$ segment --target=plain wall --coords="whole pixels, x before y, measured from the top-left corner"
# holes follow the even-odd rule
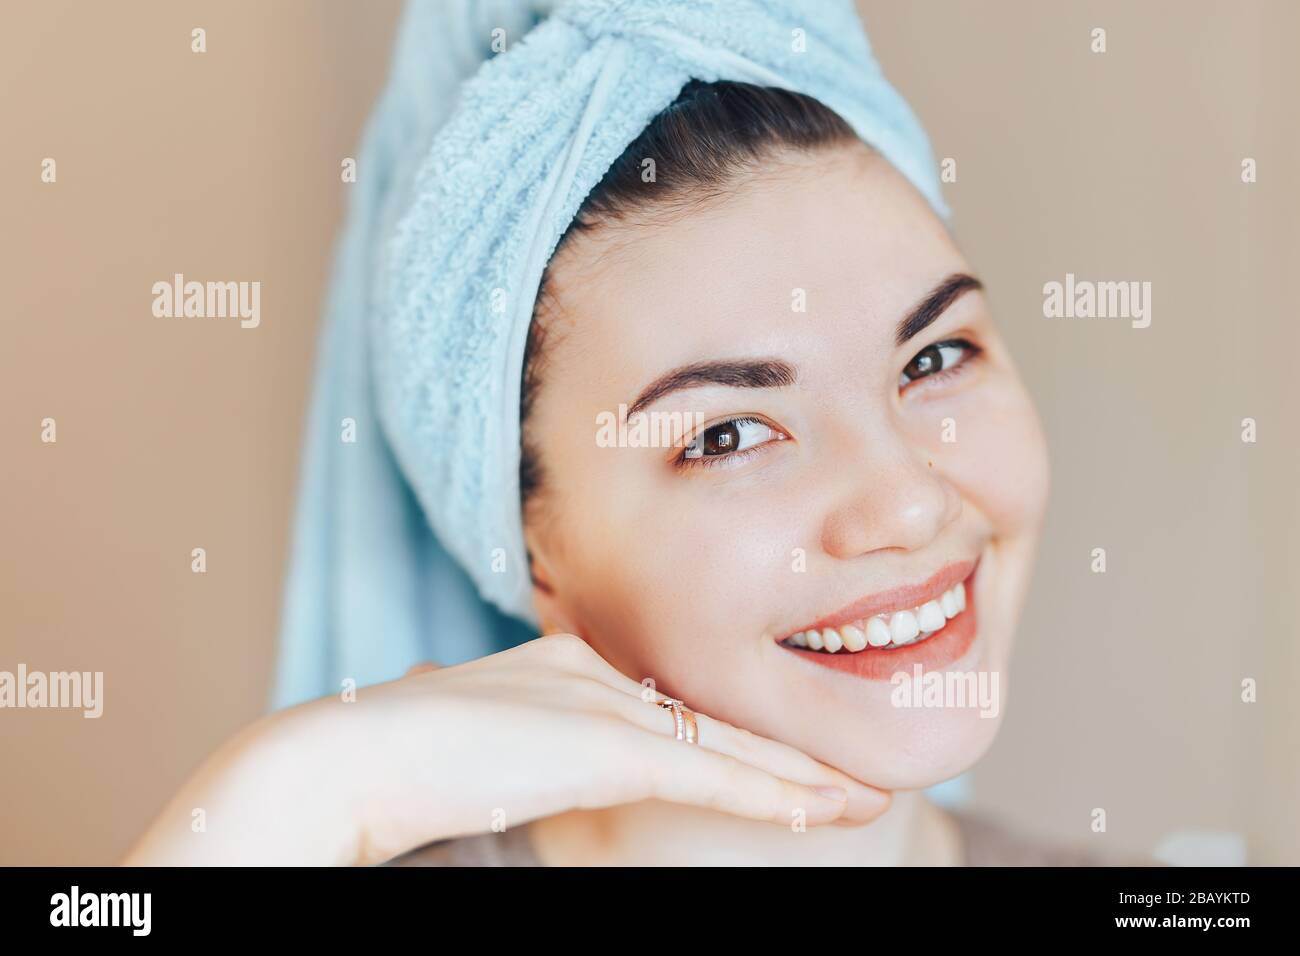
[[[1245,834],[1252,863],[1300,863],[1296,583],[1300,578],[1298,311],[1286,284],[1300,262],[1300,188],[1297,184],[1300,7],[1287,2],[863,3],[876,52],[930,130],[936,155],[957,160],[957,182],[946,187],[959,238],[981,276],[1045,421],[1054,467],[1053,503],[1013,668],[1009,712],[997,744],[971,776],[972,802],[1034,833],[1148,851],[1168,831],[1195,826]],[[104,671],[105,716],[53,710],[0,710],[0,864],[87,864],[115,862],[183,779],[224,738],[263,710],[270,684],[279,601],[318,316],[347,187],[338,175],[383,78],[397,2],[142,2],[124,7],[48,1],[7,3],[0,32],[0,272],[4,289],[0,367],[0,669]],[[262,282],[262,326],[153,319],[150,287],[174,275]],[[1044,319],[1042,285],[1070,272],[1082,278],[1152,282],[1153,324]],[[206,548],[208,573],[191,574],[191,549]],[[1259,182],[1241,183],[1242,158],[1257,159]],[[1089,832],[1094,807],[1107,810],[1107,835]],[[1090,53],[1092,28],[1107,29],[1107,53]],[[1258,443],[1241,442],[1241,419],[1258,420]],[[207,53],[190,52],[191,28],[207,30]],[[1242,679],[1258,681],[1258,703],[1241,702]],[[45,417],[57,420],[58,443],[39,441]],[[40,182],[43,158],[57,160],[57,183]],[[1096,547],[1107,549],[1107,573],[1090,571]]]

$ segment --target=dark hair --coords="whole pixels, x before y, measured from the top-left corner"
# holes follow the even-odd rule
[[[693,79],[625,150],[588,195],[556,248],[556,256],[572,237],[608,223],[625,221],[650,208],[670,214],[724,194],[737,180],[778,150],[812,151],[856,139],[853,129],[836,113],[816,99],[796,92],[731,81],[705,82]],[[539,320],[549,293],[549,266],[542,279],[524,355],[520,410],[521,437],[520,484],[521,504],[526,507],[542,483],[542,473],[538,454],[524,430],[539,387],[544,323]],[[648,158],[654,160],[654,181],[644,181],[641,167]]]

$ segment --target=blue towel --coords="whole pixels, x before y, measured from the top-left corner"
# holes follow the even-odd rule
[[[621,152],[691,79],[733,80],[791,89],[813,96],[835,110],[914,184],[941,216],[947,217],[927,139],[908,106],[882,76],[850,0],[586,0],[417,3],[403,14],[389,83],[366,130],[325,321],[306,440],[273,703],[278,707],[336,691],[347,678],[359,686],[395,677],[419,659],[455,663],[513,645],[537,634],[522,533],[518,480],[520,375],[526,335],[543,268],[582,201]]]

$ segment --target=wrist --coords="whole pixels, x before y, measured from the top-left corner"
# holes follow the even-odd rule
[[[355,786],[358,778],[355,755],[362,752],[347,745],[348,720],[335,709],[339,702],[326,699],[268,715],[247,730],[247,739],[237,741],[228,781],[228,795],[234,812],[248,815],[237,842],[248,858],[240,862],[291,865],[350,865],[356,862],[359,837]]]

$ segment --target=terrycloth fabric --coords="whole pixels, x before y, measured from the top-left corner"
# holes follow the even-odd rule
[[[558,3],[417,2],[403,18],[390,82],[366,133],[347,231],[340,247],[311,411],[282,637],[276,705],[336,691],[345,677],[363,684],[395,676],[420,658],[452,663],[515,643],[535,632],[519,502],[519,406],[523,349],[542,270],[583,199],[621,152],[692,78],[737,80],[792,89],[821,99],[906,175],[941,215],[947,216],[926,137],[907,106],[881,74],[850,0],[562,0]],[[340,440],[345,417],[356,422],[356,442]],[[538,8],[555,7],[539,24]]]

